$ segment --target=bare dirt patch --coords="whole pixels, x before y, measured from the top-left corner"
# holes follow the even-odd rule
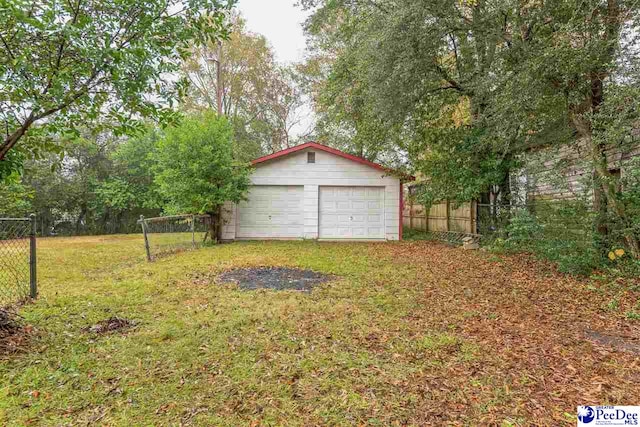
[[[83,329],[86,332],[98,334],[105,334],[113,332],[120,332],[134,328],[137,324],[137,322],[124,318],[114,316],[106,319]]]
[[[299,291],[310,292],[316,285],[327,282],[336,277],[329,275],[309,270],[281,267],[258,267],[256,268],[244,268],[231,270],[221,274],[217,278],[219,282],[226,283],[230,282],[237,283],[241,289],[246,290],[266,289],[279,290],[295,290]]]
[[[0,356],[19,352],[25,345],[27,340],[33,329],[30,325],[24,326],[20,320],[20,316],[13,312],[5,309],[0,309]]]

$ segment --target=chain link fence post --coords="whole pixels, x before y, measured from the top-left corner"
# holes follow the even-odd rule
[[[192,215],[191,218],[191,224],[192,242],[192,246],[195,250],[196,246],[195,235],[195,215]]]
[[[147,261],[151,261],[151,256],[150,249],[147,232],[146,222],[144,216],[145,215],[140,215],[140,221],[139,221],[141,225],[144,237],[145,249],[146,251]]]
[[[37,296],[37,247],[36,243],[37,237],[37,228],[36,215],[32,213],[29,217],[31,226],[30,233],[30,297],[34,300]]]

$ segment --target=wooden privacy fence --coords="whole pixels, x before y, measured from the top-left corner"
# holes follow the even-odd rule
[[[423,205],[415,204],[410,199],[404,204],[403,215],[403,225],[408,228],[427,232],[450,232],[472,234],[477,234],[477,212],[478,206],[476,201],[468,202],[455,206],[452,202],[446,201],[431,205],[430,209],[426,209]]]

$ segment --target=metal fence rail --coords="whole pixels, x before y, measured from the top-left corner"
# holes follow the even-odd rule
[[[144,240],[147,260],[151,261],[162,255],[168,254],[190,249],[196,248],[203,244],[207,237],[210,223],[210,216],[206,215],[177,215],[175,216],[169,216],[150,218],[145,218],[141,216],[138,222],[142,229]]]
[[[28,218],[0,218],[0,308],[22,301],[28,297],[35,298],[37,294],[36,259],[36,227],[35,214]]]

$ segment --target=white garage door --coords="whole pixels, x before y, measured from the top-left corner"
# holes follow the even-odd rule
[[[304,186],[251,186],[247,201],[240,202],[238,205],[236,234],[238,238],[298,238],[303,237],[304,227],[303,204]]]
[[[320,215],[319,222],[319,238],[380,239],[385,239],[384,226],[384,187],[320,187],[319,204]]]

